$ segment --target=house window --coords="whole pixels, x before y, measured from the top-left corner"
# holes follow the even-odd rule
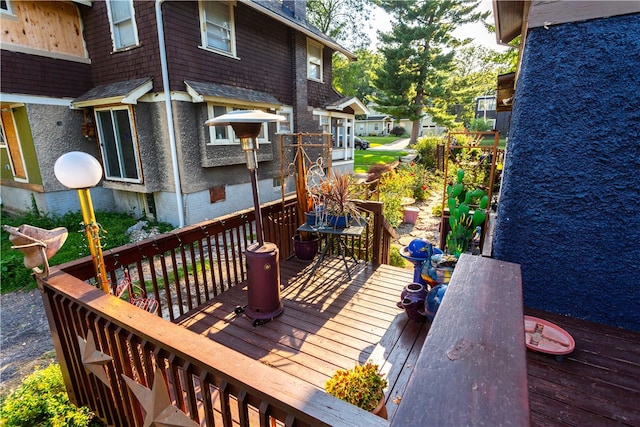
[[[322,46],[308,39],[307,44],[308,74],[308,78],[313,80],[322,81],[323,70],[322,53]]]
[[[1,0],[0,3],[0,12],[3,13],[8,14],[12,14],[12,9],[9,0]]]
[[[293,109],[290,107],[283,107],[277,111],[277,114],[286,118],[286,120],[277,123],[278,128],[277,133],[293,133]]]
[[[96,120],[102,155],[105,177],[112,180],[142,183],[140,172],[138,146],[130,109],[126,106],[101,109],[95,109]]]
[[[129,0],[109,0],[107,3],[114,50],[119,50],[138,45],[138,37],[133,5],[133,1]]]
[[[7,149],[10,166],[13,176],[16,181],[27,181],[27,175],[20,142],[15,124],[12,110],[3,108],[1,112],[0,129],[0,148]]]
[[[478,106],[477,111],[494,111],[496,108],[496,99],[494,98],[482,98],[478,100]]]
[[[224,145],[239,144],[240,141],[235,134],[231,126],[209,126],[210,140],[209,144]],[[236,107],[208,104],[208,119],[214,118],[235,110],[245,110],[251,108],[243,107]],[[266,123],[262,125],[260,133],[257,138],[259,143],[268,143],[268,128]]]
[[[200,1],[200,15],[202,38],[202,47],[223,53],[235,56],[235,35],[232,4],[220,1]]]

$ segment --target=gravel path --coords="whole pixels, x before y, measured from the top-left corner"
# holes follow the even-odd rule
[[[4,394],[18,386],[23,378],[33,372],[36,368],[45,367],[56,360],[51,336],[39,290],[36,289],[28,292],[17,291],[6,294],[0,296],[0,394]]]
[[[38,368],[45,367],[56,360],[52,339],[39,290],[36,289],[28,292],[18,291],[0,295],[0,394],[4,394],[20,385],[22,379]],[[432,210],[437,196],[425,202],[418,202],[412,205],[421,209],[416,224],[409,224],[403,223],[395,229],[399,237],[393,242],[401,246],[407,246],[412,239],[419,237],[424,237],[436,244],[440,241],[438,229],[440,218],[432,216]]]

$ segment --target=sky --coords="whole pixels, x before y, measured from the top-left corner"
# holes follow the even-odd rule
[[[454,34],[461,38],[470,38],[474,39],[474,43],[484,47],[503,52],[508,48],[497,44],[495,34],[489,33],[481,23],[475,23],[473,24],[466,24],[455,30]],[[375,7],[372,16],[372,28],[369,34],[372,40],[372,48],[376,43],[376,30],[389,31],[391,28],[390,18],[380,8]],[[493,23],[493,12],[491,0],[482,0],[480,6],[480,11],[491,11],[491,15],[487,21]]]

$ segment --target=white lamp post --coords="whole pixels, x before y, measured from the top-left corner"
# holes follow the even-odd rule
[[[250,173],[255,216],[256,231],[258,243],[248,246],[245,252],[247,263],[248,299],[248,306],[236,312],[245,311],[248,317],[255,319],[254,323],[272,319],[283,312],[283,306],[280,300],[280,288],[279,257],[277,245],[270,243],[265,243],[262,226],[262,219],[259,196],[257,186],[257,170],[258,166],[257,153],[259,146],[257,138],[259,134],[263,123],[282,121],[286,119],[285,117],[267,113],[257,110],[236,110],[206,121],[205,126],[231,126],[240,141],[241,147],[246,156],[247,167]]]
[[[77,189],[89,248],[91,253],[98,282],[104,292],[110,293],[109,284],[106,272],[100,240],[100,228],[96,222],[93,206],[89,189],[96,186],[102,178],[102,168],[97,159],[87,153],[74,151],[63,154],[56,161],[54,167],[54,174],[61,183],[68,188]]]

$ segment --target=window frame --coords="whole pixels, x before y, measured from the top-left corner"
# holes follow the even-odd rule
[[[105,180],[110,181],[135,183],[139,184],[143,182],[142,169],[140,155],[139,144],[135,124],[134,115],[131,107],[126,105],[118,105],[114,106],[94,107],[94,117],[96,125],[97,135],[100,147],[101,157]],[[104,133],[102,120],[99,115],[98,112],[109,111],[111,114],[111,127],[114,122],[113,117],[114,111],[126,110],[128,114],[129,125],[129,129],[131,133],[131,140],[134,157],[137,178],[128,178],[124,176],[124,161],[122,157],[122,142],[119,138],[119,134],[114,130],[114,135],[118,135],[118,140],[115,142],[118,156],[117,160],[120,171],[120,176],[114,176],[110,175],[110,169],[107,164],[111,159],[106,150]]]
[[[8,15],[15,16],[13,13],[13,11],[10,0],[3,0],[3,1],[6,6],[6,8],[0,8],[0,13]]]
[[[276,114],[280,115],[286,118],[288,120],[277,122],[277,129],[276,134],[290,134],[294,132],[293,121],[294,123],[293,116],[294,112],[292,107],[280,107],[276,112]],[[282,126],[286,124],[288,128],[284,129]]]
[[[208,126],[209,130],[209,139],[206,144],[209,146],[240,146],[240,139],[238,138],[230,125],[227,126]],[[220,104],[213,102],[207,102],[207,119],[211,119],[235,110],[239,110],[256,109],[250,107],[239,105]],[[261,129],[260,133],[257,139],[259,144],[270,144],[269,136],[268,123],[263,123]],[[226,138],[217,138],[216,133],[216,129],[222,127],[226,128]],[[216,107],[226,109],[223,113],[216,115],[214,110]]]
[[[0,124],[2,135],[3,140],[0,144],[0,149],[6,149],[11,170],[14,182],[29,183],[29,177],[23,151],[22,144],[15,119],[13,108],[6,108],[2,107],[2,112],[6,112],[9,116],[7,121],[11,123],[5,123],[5,120],[0,120]],[[13,127],[13,135],[15,136],[15,140],[13,144],[9,143],[9,137],[6,131],[6,125],[9,125]],[[19,171],[16,169],[16,165],[19,161],[19,168],[24,173],[24,177],[19,175]],[[11,149],[13,145],[16,150]]]
[[[114,52],[124,51],[140,46],[139,38],[135,14],[135,9],[133,0],[128,0],[130,14],[128,20],[130,20],[133,28],[134,38],[134,43],[124,46],[119,46],[121,43],[120,38],[120,32],[118,31],[118,25],[127,21],[123,20],[116,23],[114,20],[111,5],[112,0],[108,0],[106,1],[112,41],[112,47]]]
[[[230,57],[237,58],[236,43],[235,21],[234,10],[234,4],[230,2],[216,1],[215,4],[223,4],[227,6],[228,13],[227,18],[228,18],[229,28],[225,30],[229,31],[229,49],[228,51],[209,44],[209,39],[207,35],[207,29],[208,21],[207,21],[205,5],[210,3],[200,0],[198,2],[201,37],[201,44],[199,47],[205,50]],[[214,22],[212,25],[216,25]]]
[[[324,69],[323,58],[323,45],[310,39],[307,39],[307,79],[319,82],[323,82],[323,73]],[[311,53],[311,48],[318,48],[319,52],[317,63],[313,62],[314,58]],[[317,67],[319,71],[319,76],[317,77],[311,75],[312,67]]]

